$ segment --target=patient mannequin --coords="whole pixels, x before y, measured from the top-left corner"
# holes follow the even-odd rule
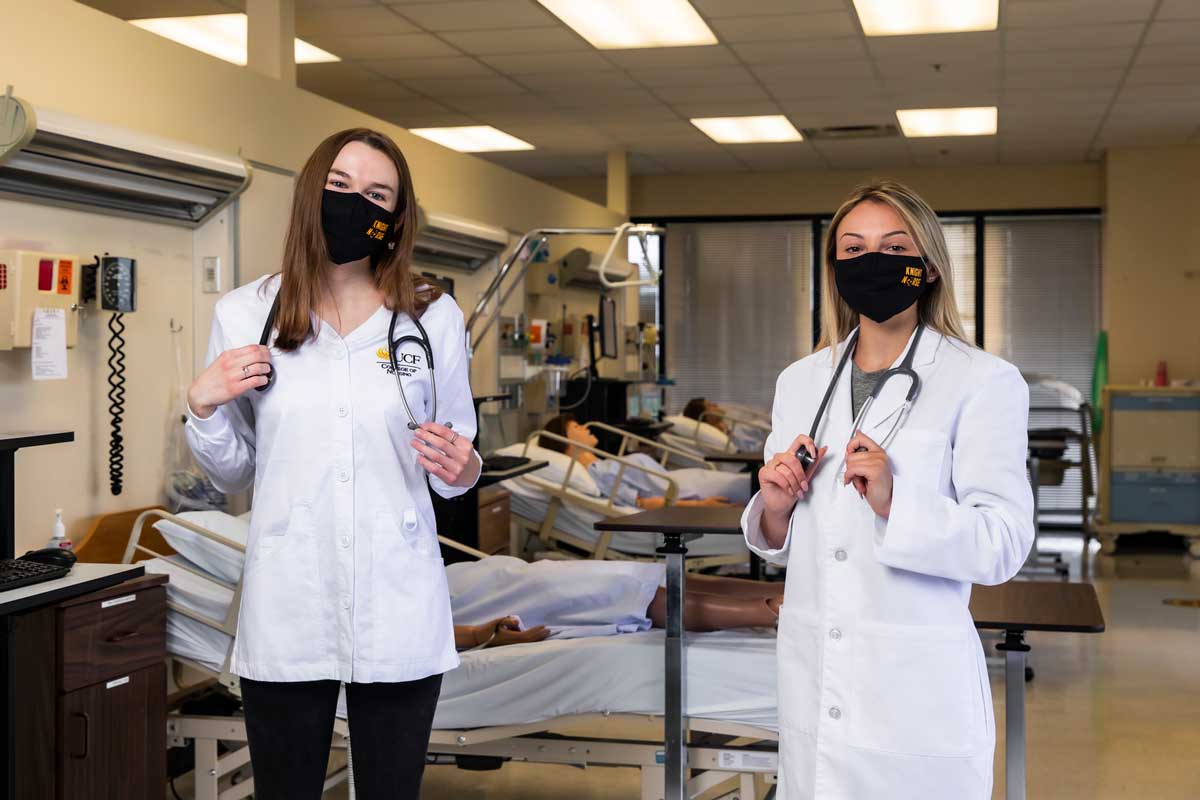
[[[589,451],[557,440],[543,438],[539,440],[540,447],[564,453],[577,460],[588,472],[602,492],[614,497],[619,504],[646,509],[656,509],[665,506],[666,482],[655,476],[665,471],[679,486],[679,495],[674,505],[715,507],[748,502],[750,491],[749,475],[725,473],[715,470],[688,468],[667,471],[653,458],[643,453],[628,453],[623,458],[656,474],[652,476],[638,469],[624,469],[619,487],[615,481],[622,465],[616,460],[604,459]],[[577,422],[571,414],[563,413],[553,418],[543,426],[545,430],[586,446],[595,447],[599,441],[588,428]]]
[[[727,411],[717,403],[701,397],[690,400],[681,411],[683,416],[711,425],[731,438],[736,449],[740,451],[750,451],[762,449],[765,441],[765,434],[760,430],[743,425],[733,425],[727,416]]]
[[[530,563],[510,556],[490,556],[478,561],[449,564],[447,572],[457,643],[460,648],[538,641],[549,637],[574,638],[619,634],[666,627],[665,566],[661,563],[585,560],[549,560]],[[690,574],[685,585],[684,618],[687,630],[706,631],[775,625],[783,596],[783,585],[741,579]]]

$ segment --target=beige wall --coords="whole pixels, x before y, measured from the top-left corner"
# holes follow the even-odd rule
[[[880,177],[889,177],[908,183],[938,209],[961,211],[1093,207],[1103,205],[1104,187],[1102,166],[1097,163],[1056,165],[873,169],[819,169],[772,173],[634,176],[631,189],[631,216],[671,216],[816,214],[833,212],[855,185]],[[604,202],[605,178],[550,178],[546,182],[599,203]]]
[[[188,49],[70,0],[0,0],[0,88],[11,82],[15,94],[43,108],[227,153],[286,170],[297,170],[314,146],[332,131],[362,125],[378,128],[396,138],[409,160],[419,201],[428,208],[521,232],[536,226],[604,226],[623,220],[607,209],[484,161],[444,149],[375,118]],[[90,253],[106,250],[139,258],[139,312],[128,316],[127,488],[120,498],[111,498],[104,483],[107,425],[103,322],[96,314],[81,328],[80,347],[69,353],[70,379],[34,385],[29,376],[29,350],[0,353],[0,401],[5,429],[72,429],[77,442],[18,453],[17,550],[42,545],[50,534],[54,508],[63,506],[70,536],[81,537],[90,515],[159,501],[173,360],[167,320],[183,324],[184,365],[205,351],[214,296],[199,294],[196,266],[201,255],[217,253],[225,259],[226,288],[232,285],[234,247],[213,230],[195,234],[161,224],[121,222],[119,227],[106,227],[105,218],[22,203],[0,203],[0,238],[9,246]],[[239,265],[244,278],[278,268],[258,262],[276,257],[284,231],[240,229],[241,249],[254,263]],[[236,216],[259,227],[280,218],[279,193],[264,180],[239,199]],[[476,388],[486,392],[495,378],[493,343],[477,354]],[[461,304],[472,306],[490,275],[459,277]]]
[[[1166,360],[1171,378],[1200,378],[1200,255],[1190,243],[1200,223],[1200,199],[1195,190],[1200,184],[1200,146],[1149,149],[1133,148],[1110,150],[1106,160],[1106,196],[1104,228],[1102,301],[1104,326],[1109,332],[1110,382],[1129,384],[1152,378],[1158,360]]]

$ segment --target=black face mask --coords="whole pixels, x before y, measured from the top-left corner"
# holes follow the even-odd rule
[[[839,294],[854,311],[878,323],[882,323],[910,307],[925,293],[927,286],[927,270],[920,256],[906,256],[876,252],[869,252],[854,258],[835,260],[835,278]]]
[[[324,189],[322,204],[322,224],[331,261],[336,264],[345,264],[375,255],[382,249],[390,235],[397,215],[374,203],[357,192],[341,192]]]

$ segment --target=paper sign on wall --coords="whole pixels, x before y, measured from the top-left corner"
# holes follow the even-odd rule
[[[61,380],[67,378],[66,325],[65,309],[59,308],[36,308],[33,313],[31,342],[32,350],[32,380]]]

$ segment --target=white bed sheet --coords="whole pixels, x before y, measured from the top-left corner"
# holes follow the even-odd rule
[[[664,711],[663,630],[638,633],[507,646],[462,653],[460,667],[446,674],[434,723],[439,730],[532,723],[569,715],[601,712],[661,715]],[[688,696],[687,712],[690,716],[755,725],[777,731],[774,631],[739,630],[687,635]],[[215,618],[222,618],[233,593],[178,567],[175,558],[144,561],[147,572],[169,574],[168,599],[191,611]],[[218,671],[226,659],[231,637],[177,611],[168,611],[167,650]],[[344,702],[339,699],[339,715],[345,717]]]
[[[510,479],[500,483],[511,492],[510,507],[514,514],[536,521],[544,520],[549,508],[550,500],[547,494],[519,479]],[[589,542],[595,542],[600,536],[593,525],[607,516],[582,506],[564,502],[556,517],[554,526],[564,532]],[[689,556],[749,555],[743,536],[723,535],[704,535],[686,544]],[[629,555],[654,556],[656,550],[662,543],[662,537],[636,533],[616,533],[612,537],[610,547]],[[611,516],[637,514],[641,509],[614,505]]]

